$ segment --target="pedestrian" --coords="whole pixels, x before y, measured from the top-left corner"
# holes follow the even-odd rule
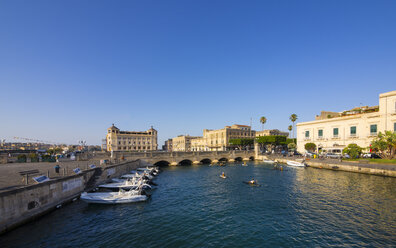
[[[54,166],[55,171],[58,175],[59,174],[60,166],[58,164]]]

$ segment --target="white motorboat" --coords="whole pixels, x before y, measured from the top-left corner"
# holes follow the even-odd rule
[[[263,163],[270,164],[274,164],[275,162],[276,161],[265,159],[264,158]]]
[[[305,167],[305,163],[303,162],[292,161],[288,160],[287,163],[287,165],[298,167]]]
[[[119,188],[126,189],[130,189],[137,188],[141,186],[143,188],[147,188],[151,189],[152,187],[148,184],[141,182],[135,182],[130,180],[126,180],[123,182],[118,182],[106,184],[101,185],[97,186],[100,188],[119,189]]]
[[[141,194],[140,190],[133,190],[127,191],[121,190],[118,192],[105,192],[91,193],[83,192],[81,195],[80,199],[88,203],[109,204],[116,204],[129,203],[136,202],[145,201],[149,198],[145,195],[141,195]]]

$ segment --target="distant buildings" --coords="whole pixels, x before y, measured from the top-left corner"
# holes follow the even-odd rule
[[[170,152],[174,151],[173,150],[173,144],[172,139],[167,139],[169,140],[166,140],[164,145],[162,146],[162,150]]]
[[[369,106],[359,107],[347,111],[339,112],[330,112],[322,111],[320,115],[315,117],[315,121],[305,122],[297,124],[297,149],[301,152],[305,151],[304,147],[306,143],[315,143],[319,151],[330,152],[341,152],[343,148],[353,143],[365,148],[369,147],[373,138],[377,136],[379,132],[384,132],[385,130],[396,131],[396,91],[379,94],[379,106],[367,107]]]
[[[203,137],[198,138],[191,140],[191,151],[225,151],[230,149],[233,147],[229,144],[230,139],[252,139],[256,136],[256,131],[252,130],[250,126],[244,125],[239,125],[233,124],[235,125],[223,127],[223,129],[213,130],[203,129]]]
[[[106,141],[107,147],[107,151],[150,151],[157,150],[157,131],[151,127],[149,130],[140,132],[138,131],[121,131],[113,125],[107,129]]]
[[[179,136],[172,139],[172,151],[182,151],[186,152],[188,151],[192,151],[191,148],[192,140],[200,138],[200,137],[191,136],[187,135],[186,136],[182,135]]]

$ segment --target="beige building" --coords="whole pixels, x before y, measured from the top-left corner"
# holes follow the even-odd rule
[[[288,132],[284,132],[277,129],[272,129],[270,130],[256,131],[256,137],[265,136],[270,136],[275,135],[284,136],[288,137],[289,135],[289,133]]]
[[[230,149],[231,147],[229,143],[230,139],[250,138],[254,138],[256,134],[256,131],[252,130],[250,126],[243,125],[239,125],[233,124],[235,125],[223,127],[223,129],[213,130],[203,129],[203,137],[196,139],[192,140],[191,147],[192,151],[225,151]]]
[[[165,141],[163,148],[164,151],[172,152],[173,148],[173,140],[171,139],[169,139]]]
[[[306,152],[304,147],[306,143],[316,143],[317,149],[326,152],[334,152],[339,153],[348,145],[353,143],[365,148],[369,147],[373,138],[380,132],[389,131],[396,131],[396,91],[379,94],[379,106],[369,107],[360,107],[341,112],[328,112],[322,111],[321,115],[316,117],[316,121],[305,122],[297,124],[297,148],[299,152]]]
[[[172,151],[182,151],[184,152],[191,151],[191,144],[192,140],[197,139],[202,137],[188,136],[190,135],[183,136],[185,135],[181,135],[172,139]]]
[[[149,130],[140,132],[138,131],[121,131],[113,125],[107,129],[106,141],[107,147],[107,151],[148,151],[157,150],[157,132],[152,126]]]

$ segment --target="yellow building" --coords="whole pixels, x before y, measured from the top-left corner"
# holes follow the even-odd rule
[[[341,112],[328,112],[322,111],[321,115],[317,116],[314,121],[299,123],[297,125],[297,148],[299,152],[305,152],[305,143],[315,143],[319,151],[341,153],[343,148],[353,143],[365,148],[369,147],[373,138],[377,136],[379,132],[390,131],[396,131],[396,91],[379,94],[379,106],[367,107],[369,106],[360,107]]]
[[[233,124],[235,125],[223,127],[223,129],[213,130],[203,129],[203,137],[195,139],[191,141],[191,151],[225,151],[230,149],[232,147],[229,143],[229,139],[252,139],[256,136],[256,131],[252,130],[250,126],[244,125],[239,125]]]
[[[107,147],[107,151],[150,151],[157,150],[157,132],[152,126],[149,130],[140,132],[138,131],[121,131],[113,125],[107,129],[106,141]]]
[[[188,136],[190,135],[183,136],[185,135],[181,135],[172,139],[172,151],[185,151],[183,152],[191,151],[191,142],[196,139],[200,138],[202,137]]]

